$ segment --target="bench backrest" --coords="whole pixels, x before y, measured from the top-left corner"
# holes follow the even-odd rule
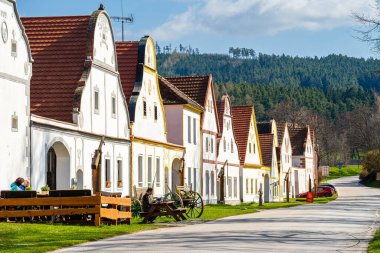
[[[92,196],[92,194],[91,190],[87,189],[88,190],[53,190],[49,191],[49,197],[73,197],[88,196]]]
[[[37,196],[37,192],[35,191],[15,191],[5,190],[0,192],[2,193],[0,194],[1,198],[35,198]]]
[[[110,192],[102,191],[100,192],[101,196],[112,197],[116,197],[120,198],[122,195],[122,193],[120,192]]]

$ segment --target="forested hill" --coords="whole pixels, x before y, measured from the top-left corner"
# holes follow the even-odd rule
[[[375,59],[354,58],[340,55],[330,55],[326,57],[297,57],[260,54],[245,58],[219,54],[200,54],[178,53],[174,52],[170,54],[158,53],[157,58],[158,68],[161,75],[165,76],[206,75],[211,73],[218,87],[218,91],[223,93],[227,92],[233,99],[233,104],[255,103],[260,118],[265,118],[265,112],[270,111],[280,101],[289,100],[329,118],[334,118],[341,113],[353,110],[363,105],[371,105],[373,101],[372,90],[380,91],[380,76],[376,73],[380,68],[380,61]]]

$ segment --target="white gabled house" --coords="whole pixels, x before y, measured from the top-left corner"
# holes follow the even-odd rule
[[[167,126],[164,105],[161,97],[158,78],[158,73],[156,67],[156,56],[154,43],[152,37],[146,36],[139,41],[127,42],[118,42],[116,43],[119,68],[124,92],[129,109],[131,124],[132,156],[132,164],[130,173],[131,177],[131,186],[138,188],[153,186],[155,196],[161,196],[168,192],[168,187],[173,188],[173,186],[183,184],[184,148],[183,146],[171,143],[167,140]]]
[[[202,187],[201,169],[202,167],[202,147],[200,121],[201,123],[201,115],[204,110],[204,108],[181,91],[163,77],[159,77],[160,88],[165,108],[168,133],[168,141],[185,147],[186,149],[184,158],[185,158],[183,178],[183,184],[190,186],[192,190],[201,193]]]
[[[205,203],[217,203],[217,191],[220,187],[217,187],[218,178],[217,169],[217,138],[220,131],[218,117],[213,81],[211,75],[207,76],[195,76],[173,77],[165,77],[168,81],[185,94],[204,108],[204,110],[201,115],[201,120],[200,124],[202,152],[201,181],[201,194]]]
[[[51,189],[97,189],[105,191],[120,192],[124,195],[130,195],[129,182],[130,150],[129,115],[119,76],[113,32],[109,15],[101,8],[88,16],[21,18],[29,39],[34,60],[33,76],[31,82],[31,132],[32,153],[31,172],[31,186],[38,191],[41,186],[49,185]],[[93,177],[97,172],[91,168],[93,155],[104,135],[105,143],[102,150],[100,177]]]
[[[0,103],[1,107],[0,114],[0,137],[1,141],[0,148],[0,155],[1,163],[0,170],[3,174],[0,178],[0,190],[9,190],[12,182],[18,177],[30,178],[30,129],[29,125],[30,117],[30,81],[32,73],[32,58],[28,41],[17,11],[16,2],[12,0],[0,0]]]
[[[233,106],[232,111],[234,126],[233,128],[239,149],[240,161],[241,189],[241,198],[243,202],[259,202],[259,192],[261,188],[263,195],[263,201],[269,202],[271,200],[270,193],[270,169],[263,164],[262,154],[256,121],[254,107],[250,104],[245,106]]]
[[[228,204],[238,204],[241,202],[240,197],[240,160],[238,147],[234,136],[232,115],[230,98],[225,94],[218,103],[217,101],[219,123],[221,131],[218,137],[218,149],[217,168],[218,174],[223,176],[219,179],[218,189],[218,200]]]

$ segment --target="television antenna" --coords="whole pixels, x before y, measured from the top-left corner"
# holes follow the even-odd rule
[[[121,6],[122,16],[113,16],[109,17],[114,21],[117,22],[122,23],[122,41],[124,41],[124,24],[129,23],[134,23],[134,17],[131,13],[129,16],[125,17],[124,16],[123,0],[121,0]]]

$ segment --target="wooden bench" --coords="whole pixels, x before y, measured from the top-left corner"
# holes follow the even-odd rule
[[[0,197],[4,199],[17,198],[36,198],[37,194],[37,192],[35,191],[16,191],[4,190],[6,191],[1,191],[0,196]]]
[[[141,212],[139,213],[142,218],[144,218],[143,222],[145,223],[149,221],[152,222],[158,217],[163,216],[171,216],[177,221],[186,220],[186,218],[184,215],[186,212],[186,208],[180,208],[176,209],[174,205],[174,202],[170,201],[170,202],[155,203],[151,204],[151,206],[149,212]]]
[[[88,196],[92,196],[92,194],[91,190],[53,190],[49,191],[49,197],[79,197]]]

